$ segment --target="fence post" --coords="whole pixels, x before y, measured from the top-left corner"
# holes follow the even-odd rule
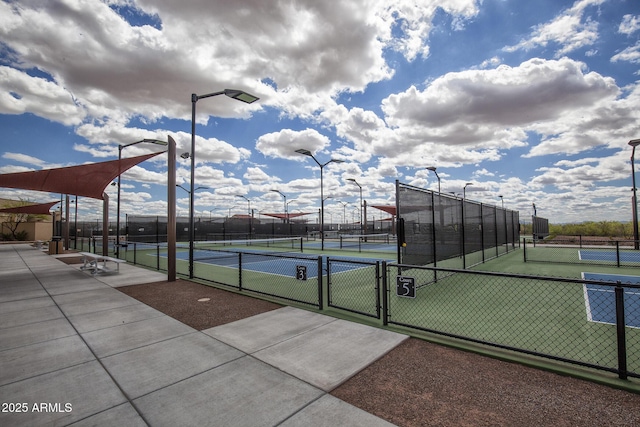
[[[523,254],[523,260],[526,264],[527,261],[526,252],[526,239],[524,236],[522,240]]]
[[[621,266],[620,259],[620,255],[619,242],[620,241],[616,240],[616,253],[617,267],[619,267]]]
[[[135,241],[133,245],[134,247],[134,251],[133,264],[136,265],[137,263],[137,244]]]
[[[618,374],[620,379],[627,379],[627,367],[626,344],[625,316],[624,301],[624,289],[619,280],[615,290],[616,323],[617,335],[618,367]]]
[[[323,310],[323,301],[322,278],[323,276],[322,271],[323,273],[322,266],[322,255],[318,256],[318,276],[317,274],[318,280],[318,306],[319,310]]]
[[[381,303],[380,298],[380,261],[376,261],[376,278],[375,282],[376,300],[376,313],[378,318],[380,318]]]
[[[331,279],[330,257],[327,257],[326,260],[327,283],[327,298],[328,306],[331,306],[332,301],[331,298],[331,285],[332,287],[331,280]]]
[[[484,219],[484,215],[483,208],[484,204],[480,203],[480,211],[481,231],[481,245],[482,259],[482,263],[485,263],[485,251],[484,232],[485,228]]]
[[[238,255],[238,272],[239,276],[238,287],[239,291],[242,291],[242,252],[239,252]]]
[[[388,325],[388,277],[387,262],[382,260],[382,308],[383,314],[382,312],[383,325],[386,326]]]
[[[160,268],[160,245],[159,242],[156,246],[156,263],[157,269],[159,272]]]

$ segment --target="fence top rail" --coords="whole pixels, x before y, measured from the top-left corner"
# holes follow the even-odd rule
[[[633,284],[616,281],[588,280],[573,278],[529,275],[523,274],[505,273],[460,269],[445,268],[413,265],[407,264],[389,263],[382,260],[383,269],[385,265],[388,268],[415,269],[464,274],[470,274],[494,277],[502,277],[526,279],[531,280],[557,282],[576,284],[595,284],[614,287],[621,286],[634,289],[640,289],[640,284]]]
[[[358,260],[350,258],[342,258],[338,256],[333,256],[331,257],[327,257],[327,261],[330,262],[339,262],[355,264],[368,265],[375,265],[381,261],[376,261]]]

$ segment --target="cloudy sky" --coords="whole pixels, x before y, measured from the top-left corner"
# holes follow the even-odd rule
[[[179,153],[190,151],[191,93],[201,95],[229,88],[242,89],[261,98],[251,105],[221,95],[197,101],[196,186],[208,187],[195,193],[197,214],[218,216],[248,213],[247,197],[256,213],[283,212],[284,193],[291,212],[317,212],[320,202],[320,169],[312,158],[295,153],[296,149],[309,149],[322,164],[336,158],[345,163],[329,163],[324,169],[327,222],[356,221],[360,190],[348,178],[358,181],[369,204],[395,204],[394,180],[437,191],[437,176],[426,167],[437,167],[442,192],[461,193],[467,182],[466,198],[499,206],[502,194],[505,206],[519,211],[524,220],[532,214],[532,202],[551,223],[631,219],[631,139],[640,138],[640,3],[636,0],[417,0],[329,0],[196,0],[179,2],[172,0],[2,0],[0,6],[0,174],[117,159],[118,146],[145,138],[176,139]],[[122,214],[166,214],[166,154],[132,169],[122,176]],[[60,195],[0,189],[0,197],[44,202],[59,199]],[[101,202],[80,198],[79,218],[93,220],[101,215]],[[191,163],[178,158],[178,182],[188,189]],[[122,150],[123,157],[138,155],[163,147],[139,144]],[[178,188],[178,214],[188,215],[188,194]],[[384,217],[381,211],[369,209],[369,219]],[[115,212],[115,186],[107,188]]]

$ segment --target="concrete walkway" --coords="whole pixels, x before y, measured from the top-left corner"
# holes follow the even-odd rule
[[[387,422],[331,396],[328,392],[406,339],[404,335],[341,320],[295,308],[287,307],[203,331],[198,331],[120,292],[112,287],[162,280],[167,276],[124,264],[119,275],[92,276],[27,245],[0,245],[0,402],[0,426],[30,425],[223,426],[390,426]]]

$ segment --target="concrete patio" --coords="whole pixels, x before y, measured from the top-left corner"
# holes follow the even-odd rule
[[[93,276],[28,245],[0,245],[0,395],[9,412],[0,411],[0,425],[84,425],[171,426],[204,425],[227,426],[384,426],[388,423],[327,393],[405,340],[407,336],[290,307],[286,307],[202,331],[198,331],[118,291],[115,287],[167,280],[165,275],[126,264],[122,265],[119,274]]]

